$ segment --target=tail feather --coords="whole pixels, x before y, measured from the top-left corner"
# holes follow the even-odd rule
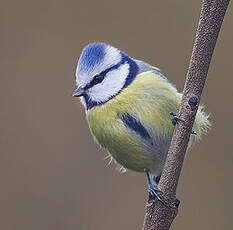
[[[207,134],[208,131],[211,127],[211,122],[209,120],[209,115],[207,115],[204,111],[204,106],[200,105],[197,113],[194,125],[194,129],[197,133],[196,137],[195,135],[195,140],[200,140],[202,136]]]

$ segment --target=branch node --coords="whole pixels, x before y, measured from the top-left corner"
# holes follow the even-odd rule
[[[198,98],[195,96],[191,96],[193,97],[189,98],[188,103],[190,106],[193,111],[197,106],[198,104]]]

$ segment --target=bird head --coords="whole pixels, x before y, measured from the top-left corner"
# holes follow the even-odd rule
[[[108,101],[114,97],[121,92],[121,90],[130,84],[138,73],[138,67],[135,61],[127,55],[121,51],[116,48],[104,43],[91,43],[84,48],[78,61],[76,72],[76,82],[77,88],[72,96],[77,97],[81,97],[81,101],[86,109],[90,109],[95,106],[100,105]]]

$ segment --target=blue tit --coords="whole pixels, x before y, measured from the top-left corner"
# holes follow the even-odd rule
[[[72,96],[81,97],[81,101],[86,111],[86,117],[92,134],[97,143],[102,147],[106,149],[115,162],[125,169],[140,172],[146,171],[147,175],[153,175],[157,183],[160,175],[163,169],[174,129],[171,120],[170,112],[178,112],[180,106],[182,94],[178,92],[174,85],[169,82],[159,69],[145,62],[132,58],[125,53],[114,47],[104,43],[93,43],[86,46],[82,52],[77,65],[76,74],[76,80],[77,88]],[[194,128],[197,134],[190,137],[189,147],[194,140],[200,139],[201,135],[207,131],[210,125],[208,118],[200,105],[195,121]],[[150,185],[150,177],[148,176]]]

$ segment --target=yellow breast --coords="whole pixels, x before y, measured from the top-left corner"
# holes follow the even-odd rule
[[[126,168],[138,171],[142,171],[146,168],[150,168],[154,170],[161,170],[162,165],[165,160],[167,148],[165,148],[162,144],[168,146],[174,128],[171,124],[171,119],[169,112],[178,110],[180,100],[180,96],[174,87],[170,85],[167,81],[151,72],[146,72],[138,75],[130,85],[113,98],[104,104],[94,107],[87,111],[87,119],[92,133],[100,145],[108,150],[115,160]],[[156,146],[157,153],[154,151],[153,146],[149,146],[142,138],[138,138],[137,135],[127,129],[119,117],[124,113],[128,113],[138,118],[143,126],[144,126],[155,140],[152,140]],[[161,149],[159,149],[161,144]]]

